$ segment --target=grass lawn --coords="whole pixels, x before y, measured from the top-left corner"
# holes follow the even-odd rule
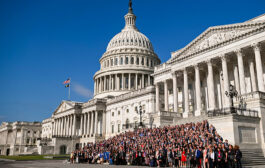
[[[30,160],[50,160],[57,159],[62,160],[67,159],[65,158],[70,156],[68,155],[33,155],[17,156],[2,156],[1,154],[0,158],[7,159],[15,160],[19,161]],[[46,159],[45,156],[48,156]],[[54,157],[56,158],[53,158]]]

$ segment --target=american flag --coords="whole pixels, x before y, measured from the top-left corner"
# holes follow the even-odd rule
[[[70,82],[70,78],[67,79],[67,80],[62,83],[64,84],[69,84]]]

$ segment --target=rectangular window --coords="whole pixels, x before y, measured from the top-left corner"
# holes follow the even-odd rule
[[[119,64],[118,63],[118,58],[115,58],[115,65]]]
[[[125,64],[128,64],[129,61],[127,56],[125,59]]]
[[[114,133],[114,125],[112,125],[112,133]]]
[[[120,124],[118,124],[118,133],[120,133]]]
[[[120,65],[123,65],[123,57],[121,57],[120,60]]]

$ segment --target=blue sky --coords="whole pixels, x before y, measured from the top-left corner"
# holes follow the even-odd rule
[[[0,79],[1,83],[0,92],[0,121],[40,121],[50,116],[63,99],[67,99],[67,91],[61,83],[69,77],[73,78],[72,83],[71,99],[77,101],[88,101],[93,91],[93,75],[99,68],[99,60],[105,50],[110,39],[124,27],[124,16],[128,10],[128,0],[22,0],[0,0]],[[133,0],[133,8],[137,18],[137,28],[150,39],[154,47],[155,51],[163,62],[170,58],[170,52],[182,48],[210,26],[221,25],[242,22],[265,13],[265,0],[242,0],[238,1],[226,0],[219,1],[197,0]]]

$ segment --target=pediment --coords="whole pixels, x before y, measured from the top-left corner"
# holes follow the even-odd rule
[[[172,59],[175,59],[184,57],[191,54],[211,48],[218,45],[232,40],[238,37],[243,36],[252,32],[255,30],[261,28],[259,27],[264,27],[265,23],[265,22],[259,22],[255,23],[243,23],[230,25],[220,26],[211,27],[206,30],[190,43],[186,46],[184,48],[172,53]]]
[[[60,113],[64,111],[66,111],[73,108],[74,107],[74,103],[72,102],[66,101],[62,101],[55,111],[54,114]]]

